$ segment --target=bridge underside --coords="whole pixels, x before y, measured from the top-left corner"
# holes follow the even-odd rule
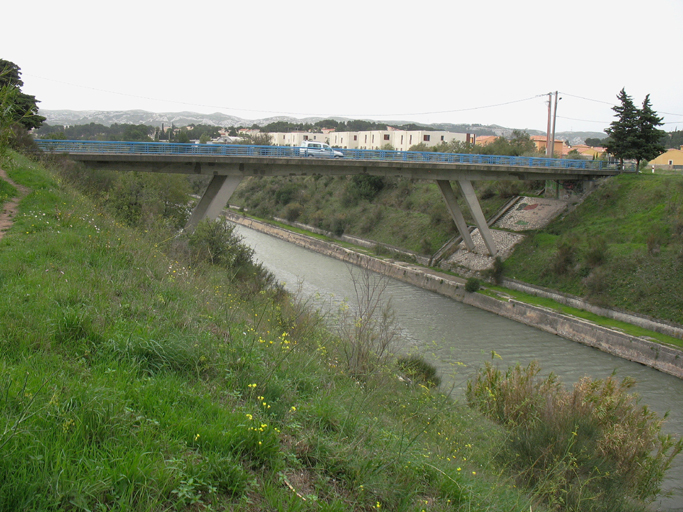
[[[452,218],[468,249],[474,250],[474,244],[462,212],[457,202],[457,193],[462,196],[491,256],[496,256],[498,251],[472,186],[472,181],[481,180],[573,180],[604,176],[610,172],[572,169],[491,165],[487,164],[449,164],[425,162],[404,162],[331,160],[296,158],[267,158],[222,157],[198,155],[177,155],[71,154],[71,158],[82,162],[91,168],[107,170],[192,174],[212,176],[212,180],[189,219],[186,230],[193,230],[202,219],[207,218],[211,220],[217,218],[244,177],[255,176],[353,175],[358,174],[426,180],[432,180],[436,182]],[[451,181],[457,182],[458,192],[452,188]]]

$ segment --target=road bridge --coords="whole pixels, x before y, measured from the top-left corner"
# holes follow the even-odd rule
[[[306,158],[304,148],[279,146],[267,146],[86,141],[40,140],[36,143],[44,151],[65,154],[93,169],[107,170],[194,174],[212,176],[210,183],[188,221],[186,229],[191,230],[204,218],[215,219],[221,212],[244,177],[257,176],[353,175],[357,174],[427,180],[436,182],[452,217],[468,249],[473,250],[474,244],[457,199],[458,194],[462,196],[491,256],[497,255],[497,249],[474,191],[471,181],[482,180],[583,180],[619,174],[619,168],[602,161],[425,152],[377,150],[335,149],[343,154],[343,158]],[[454,180],[457,184],[457,191],[450,185]]]

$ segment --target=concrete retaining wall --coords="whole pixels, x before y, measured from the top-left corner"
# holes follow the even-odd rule
[[[620,357],[643,364],[683,379],[683,351],[609,329],[578,318],[563,315],[551,310],[519,302],[515,300],[501,300],[478,293],[467,293],[464,289],[465,280],[407,264],[381,260],[349,250],[337,245],[299,234],[227,211],[225,215],[228,220],[287,241],[308,249],[382,274],[516,321],[601,350]]]
[[[644,316],[599,307],[588,303],[580,298],[561,293],[556,291],[534,286],[512,279],[503,279],[502,285],[507,288],[531,294],[537,296],[551,299],[559,303],[587,311],[597,315],[621,321],[635,325],[656,332],[681,339],[683,339],[683,328],[672,323],[654,320]]]

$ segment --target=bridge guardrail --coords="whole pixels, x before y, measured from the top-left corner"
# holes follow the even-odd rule
[[[255,157],[280,157],[289,158],[302,156],[301,148],[288,146],[267,146],[224,144],[200,144],[145,142],[55,140],[37,139],[36,143],[41,150],[52,152],[69,153],[134,154],[162,155],[184,154]],[[343,153],[345,159],[368,161],[424,162],[477,164],[572,169],[616,170],[619,165],[598,160],[562,159],[553,158],[449,153],[406,151],[349,149],[334,148]],[[633,163],[621,170],[633,172],[635,168]]]

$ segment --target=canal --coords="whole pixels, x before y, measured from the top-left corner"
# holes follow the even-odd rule
[[[621,378],[628,376],[637,380],[635,391],[642,397],[642,403],[661,414],[670,413],[663,430],[683,437],[683,380],[510,320],[399,281],[387,278],[385,295],[391,302],[400,332],[397,348],[399,352],[418,353],[438,368],[444,390],[453,389],[454,398],[461,399],[466,382],[494,352],[502,358],[498,363],[505,366],[517,363],[526,365],[534,359],[539,362],[544,374],[553,372],[566,384],[570,385],[586,375],[596,379],[606,378],[614,372]],[[361,271],[342,262],[299,247],[271,236],[237,225],[235,230],[255,252],[255,257],[290,291],[299,291],[306,297],[319,297],[320,304],[332,307],[347,299],[351,305],[355,296],[352,273]],[[680,454],[667,474],[663,490],[672,495],[658,500],[652,510],[683,511],[683,454]]]

